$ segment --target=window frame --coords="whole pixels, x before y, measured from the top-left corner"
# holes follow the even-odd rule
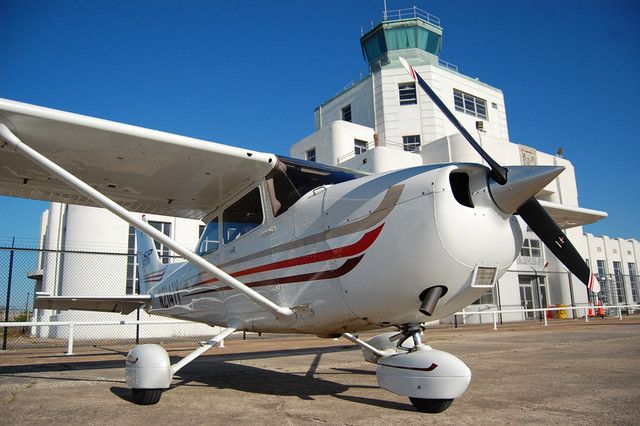
[[[523,242],[523,244],[520,250],[520,257],[537,258],[543,258],[543,253],[541,243],[539,239],[534,239],[526,238]],[[535,252],[539,253],[536,255],[533,253]],[[526,255],[525,251],[528,253]]]
[[[421,146],[422,146],[421,135],[417,134],[419,135],[410,135],[402,136],[403,142],[403,150],[406,152],[418,153]],[[412,138],[417,138],[417,141],[414,139],[414,141],[412,142],[408,142],[408,138]],[[414,146],[414,150],[408,149],[406,148],[410,146]]]
[[[488,121],[489,117],[487,106],[487,100],[468,93],[455,88],[453,88],[454,100],[454,106],[455,110]],[[484,113],[478,112],[478,106],[479,104],[484,111]]]
[[[169,222],[158,220],[149,220],[148,224],[152,226],[170,238],[174,238],[172,236],[174,229],[173,222]],[[157,252],[160,259],[161,263],[166,264],[171,263],[170,261],[173,256],[170,247],[166,246],[162,243],[154,240],[154,246]],[[161,225],[161,228],[156,227],[155,224]],[[168,226],[168,232],[166,232],[167,224]]]
[[[399,105],[403,106],[404,105],[417,105],[417,93],[416,86],[415,82],[405,82],[403,83],[398,83]],[[411,97],[407,97],[407,95],[411,96],[411,92],[414,95]],[[404,94],[404,99],[402,98]]]
[[[341,108],[341,119],[344,121],[348,122],[352,122],[352,111],[351,104],[347,104],[347,105]],[[348,114],[348,118],[347,120],[347,116]]]
[[[317,162],[317,153],[316,146],[305,151],[305,159],[306,161]],[[312,152],[313,152],[313,158],[309,158],[312,156],[308,155]]]
[[[367,141],[362,140],[354,138],[354,153],[355,155],[359,155],[368,151],[368,145]],[[358,146],[358,143],[362,144],[365,146]]]

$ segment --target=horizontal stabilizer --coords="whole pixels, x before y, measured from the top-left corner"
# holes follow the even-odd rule
[[[77,310],[107,312],[114,312],[124,314],[128,314],[140,307],[144,307],[151,299],[150,295],[127,295],[123,296],[37,296],[34,307],[40,309],[65,310]]]

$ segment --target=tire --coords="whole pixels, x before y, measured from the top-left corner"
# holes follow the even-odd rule
[[[411,404],[420,412],[425,413],[440,413],[446,410],[452,403],[454,399],[426,399],[410,397]]]
[[[139,405],[152,405],[158,403],[162,394],[162,389],[132,389],[132,398],[133,402]]]

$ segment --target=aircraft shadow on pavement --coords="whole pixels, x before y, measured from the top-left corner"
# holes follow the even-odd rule
[[[333,346],[317,348],[301,348],[243,353],[214,353],[200,357],[177,374],[177,381],[165,392],[170,392],[179,386],[208,386],[220,389],[232,389],[240,391],[268,395],[291,396],[306,400],[314,400],[313,396],[327,395],[353,402],[401,410],[413,410],[410,405],[356,396],[340,395],[350,389],[365,388],[377,388],[377,386],[338,383],[318,376],[353,374],[353,375],[372,375],[376,372],[364,369],[335,368],[317,372],[318,367],[322,365],[321,358],[324,354],[347,351],[358,350],[357,346]],[[29,364],[3,367],[1,376],[17,375],[43,380],[96,381],[123,383],[124,377],[120,380],[107,380],[103,378],[34,375],[28,377],[24,374],[33,373],[124,368],[124,363],[121,358],[107,360],[77,361],[70,358],[64,362],[41,364]],[[291,372],[260,368],[248,365],[233,363],[237,361],[307,355],[315,354],[306,371]],[[131,390],[125,386],[114,385],[109,389],[113,394],[126,401],[131,401]],[[173,363],[182,357],[171,356]]]
[[[361,388],[378,388],[378,386],[364,385],[344,384],[317,377],[315,371],[319,358],[315,357],[307,373],[301,372],[297,373],[269,370],[247,365],[241,365],[223,361],[214,361],[208,363],[206,370],[194,369],[178,373],[180,381],[173,384],[166,392],[170,392],[183,386],[192,387],[206,386],[218,389],[229,389],[252,393],[290,397],[295,397],[305,400],[312,400],[319,396],[330,396],[345,401],[390,409],[415,412],[414,408],[409,404],[355,395],[343,395],[349,390]],[[126,401],[131,401],[131,394],[129,389],[123,386],[113,386],[109,389],[115,395]],[[364,370],[338,369],[330,369],[337,370],[337,374],[371,375],[372,371]]]

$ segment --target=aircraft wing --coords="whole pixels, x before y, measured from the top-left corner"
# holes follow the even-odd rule
[[[276,157],[272,155],[129,125],[41,107],[0,98],[0,122],[6,125],[18,138],[68,171],[131,211],[199,219],[218,207],[226,199],[266,175],[276,163]],[[4,195],[93,206],[94,202],[83,196],[6,145],[0,149],[0,195]]]
[[[588,224],[593,223],[608,216],[606,212],[578,207],[574,207],[540,200],[539,202],[542,206],[562,229],[565,229]]]
[[[65,310],[77,310],[107,312],[115,312],[125,314],[131,313],[139,307],[142,307],[151,300],[150,295],[128,295],[126,296],[37,296],[35,302],[34,307],[40,309]]]

